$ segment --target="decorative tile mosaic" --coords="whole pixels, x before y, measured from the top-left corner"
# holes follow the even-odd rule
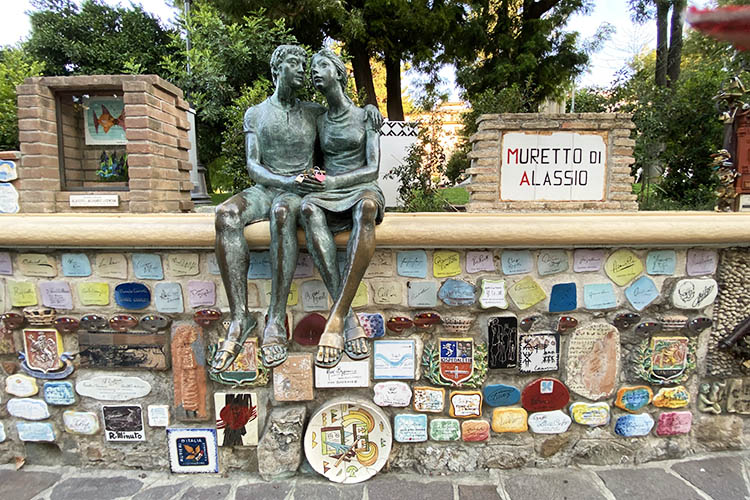
[[[167,436],[171,469],[173,473],[219,473],[217,438],[217,429],[167,429]]]

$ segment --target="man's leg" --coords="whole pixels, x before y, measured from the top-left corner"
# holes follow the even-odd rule
[[[225,341],[218,351],[211,365],[211,371],[218,372],[226,370],[234,360],[241,349],[241,341],[255,325],[255,321],[247,312],[247,275],[249,263],[248,246],[244,236],[244,227],[253,222],[266,218],[270,205],[270,200],[263,190],[250,188],[229,199],[217,207],[215,217],[216,239],[215,251],[218,265],[221,271],[222,281],[226,291],[230,309],[230,323]]]
[[[261,349],[264,366],[271,367],[276,366],[284,362],[287,357],[287,332],[284,326],[288,296],[296,265],[298,254],[297,229],[301,199],[295,194],[288,193],[279,196],[275,199],[270,211],[270,230],[271,234],[270,257],[272,273],[272,289],[268,313],[268,320],[263,333],[263,339]]]

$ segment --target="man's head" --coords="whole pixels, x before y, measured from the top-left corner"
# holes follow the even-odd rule
[[[301,60],[303,75],[304,73],[304,68],[307,58],[307,54],[303,48],[295,45],[279,45],[274,51],[271,57],[270,64],[272,77],[274,84],[277,84],[280,69],[282,64],[291,56],[293,56]]]

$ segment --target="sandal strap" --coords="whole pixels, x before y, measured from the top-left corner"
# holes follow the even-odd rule
[[[318,343],[318,347],[331,347],[339,349],[343,351],[344,347],[344,339],[342,335],[335,333],[324,333],[320,338]]]

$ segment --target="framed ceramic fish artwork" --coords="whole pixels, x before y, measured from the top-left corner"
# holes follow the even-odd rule
[[[125,132],[125,113],[123,97],[114,97],[92,96],[84,99],[83,103],[84,115],[85,145],[123,145],[127,143]]]

